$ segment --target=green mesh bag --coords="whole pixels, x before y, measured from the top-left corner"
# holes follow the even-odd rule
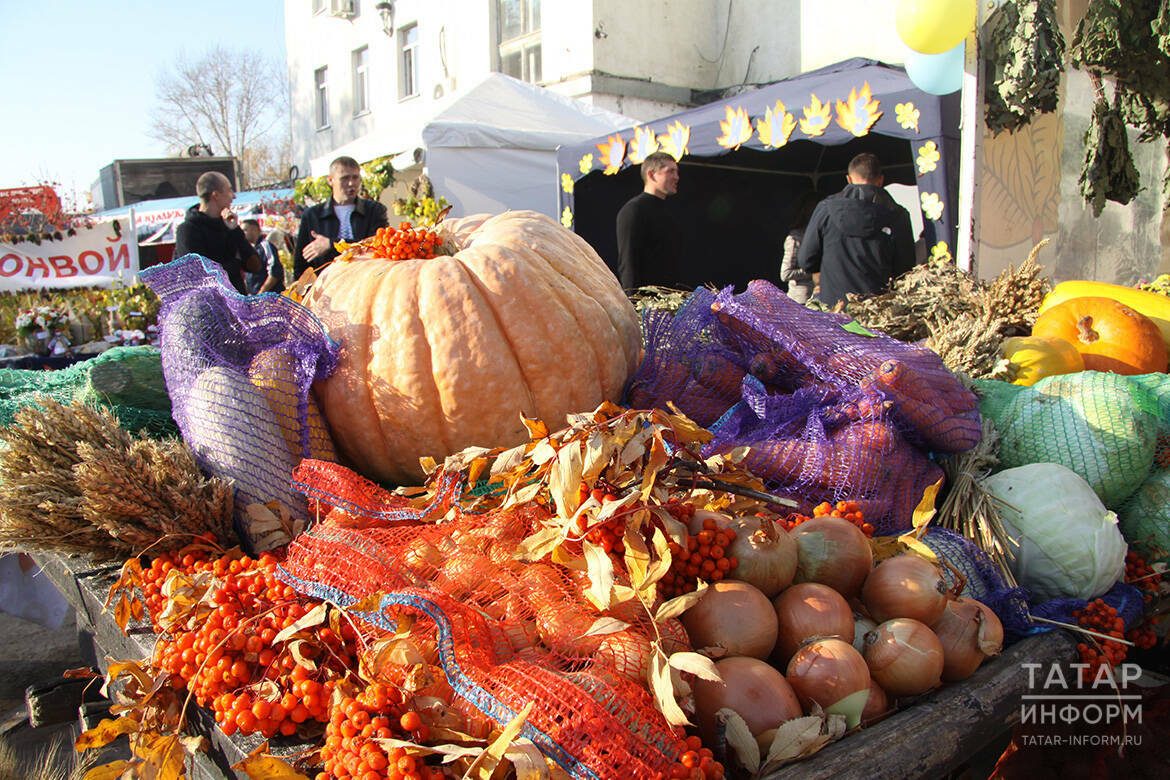
[[[10,425],[21,408],[35,402],[37,396],[48,396],[64,404],[79,402],[112,409],[124,429],[157,438],[163,438],[178,435],[178,430],[171,418],[171,405],[162,374],[160,351],[152,346],[114,347],[93,358],[56,371],[12,369],[0,369],[0,426]]]
[[[1087,371],[1078,373],[1045,377],[1030,388],[1023,388],[994,420],[1001,435],[1000,452],[1001,466],[1008,468],[1042,462],[1059,463],[1077,473],[1088,482],[1107,507],[1115,509],[1139,487],[1149,474],[1154,463],[1157,440],[1164,423],[1158,398],[1146,388],[1127,377],[1109,373]]]
[[[1150,563],[1163,562],[1170,564],[1170,468],[1156,468],[1137,490],[1123,505],[1118,513],[1120,529],[1131,547]]]

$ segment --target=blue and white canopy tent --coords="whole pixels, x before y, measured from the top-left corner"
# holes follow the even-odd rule
[[[882,161],[887,184],[916,185],[927,251],[932,255],[949,254],[955,246],[959,163],[959,93],[940,97],[918,90],[901,68],[866,59],[853,59],[579,144],[561,146],[557,153],[561,222],[589,241],[610,266],[616,268],[615,217],[622,205],[642,188],[638,166],[649,153],[664,150],[680,161],[679,194],[667,200],[685,234],[681,242],[688,254],[680,259],[678,284],[686,288],[704,284],[743,284],[754,278],[778,280],[781,248],[799,196],[810,189],[829,195],[843,188],[848,161],[859,152],[874,152]]]

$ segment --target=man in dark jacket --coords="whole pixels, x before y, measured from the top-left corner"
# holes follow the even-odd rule
[[[910,270],[915,262],[914,242],[909,214],[883,189],[884,179],[877,156],[863,152],[852,159],[848,167],[847,186],[839,193],[818,204],[805,231],[799,254],[799,265],[810,273],[819,274],[819,292],[814,296],[830,306],[846,299],[847,292],[865,295],[880,293],[887,288],[891,280]]]
[[[329,200],[305,209],[302,215],[294,253],[294,279],[298,279],[309,266],[319,269],[338,255],[333,244],[340,240],[355,242],[374,235],[379,227],[388,227],[388,212],[384,205],[374,200],[358,197],[361,187],[361,171],[357,162],[351,157],[342,156],[331,162],[328,176],[333,193]]]
[[[249,243],[238,225],[236,216],[230,209],[235,193],[229,180],[221,173],[210,171],[201,175],[196,183],[196,192],[201,202],[187,211],[184,221],[176,227],[174,256],[178,258],[192,251],[222,265],[234,288],[243,295],[246,291],[242,268],[252,271],[262,271],[261,264],[253,246]]]
[[[677,281],[680,256],[679,228],[665,203],[666,198],[677,193],[679,174],[677,161],[669,154],[657,152],[647,156],[641,166],[641,175],[644,182],[644,190],[625,204],[616,217],[616,228],[619,257],[617,274],[623,288],[627,290],[646,285],[667,285]]]

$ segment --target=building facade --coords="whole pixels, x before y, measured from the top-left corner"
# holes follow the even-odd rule
[[[422,125],[450,98],[491,72],[501,72],[640,120],[655,119],[697,104],[711,91],[770,82],[850,57],[861,56],[898,62],[902,56],[891,13],[881,14],[873,22],[843,30],[834,20],[856,18],[870,3],[847,0],[285,0],[287,61],[293,118],[294,159],[302,175],[322,173],[321,159],[347,152],[359,159],[411,151]]]

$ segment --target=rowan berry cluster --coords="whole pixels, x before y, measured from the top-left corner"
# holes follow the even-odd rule
[[[860,507],[856,502],[848,501],[838,501],[835,505],[824,501],[813,509],[813,517],[832,516],[844,519],[858,527],[867,537],[872,537],[874,533],[873,525],[865,521]],[[790,531],[813,518],[797,513],[778,521],[786,530]]]
[[[429,730],[418,712],[406,707],[395,688],[374,681],[354,697],[343,697],[333,708],[328,721],[325,744],[321,752],[323,770],[314,780],[329,780],[333,778],[352,778],[356,780],[436,780],[445,777],[437,767],[428,767],[420,756],[408,754],[402,747],[387,747],[378,740],[396,739],[422,743],[429,737]]]
[[[713,753],[709,748],[703,747],[700,737],[692,735],[680,740],[679,749],[681,753],[680,759],[673,767],[668,777],[677,780],[721,780],[724,776],[725,770],[723,765],[714,759]]]
[[[1159,587],[1162,576],[1137,553],[1129,550],[1126,555],[1126,568],[1124,581],[1132,585],[1142,591],[1144,600],[1147,605],[1158,597]]]
[[[373,257],[392,260],[429,259],[436,256],[436,249],[442,245],[442,238],[433,230],[420,227],[416,228],[404,220],[397,228],[390,226],[378,229],[369,242]]]
[[[295,655],[286,640],[277,640],[283,630],[295,624],[315,605],[276,578],[277,559],[266,552],[256,559],[226,555],[211,561],[208,556],[192,553],[182,557],[175,566],[174,559],[156,560],[144,575],[146,598],[153,620],[166,605],[160,588],[173,567],[193,576],[208,571],[218,582],[208,594],[214,607],[188,632],[171,627],[169,637],[159,640],[154,653],[154,667],[172,674],[171,685],[177,689],[187,688],[200,706],[210,706],[222,730],[229,736],[235,733],[292,736],[300,724],[310,720],[326,722],[335,681],[355,664],[357,635],[350,624],[342,622],[338,627],[314,626],[311,640],[298,640]]]
[[[672,540],[669,544],[671,567],[659,582],[662,596],[669,599],[695,590],[699,579],[709,582],[731,577],[738,564],[738,559],[727,552],[737,533],[731,528],[719,528],[715,520],[707,516],[702,523],[702,530],[688,536],[686,549]],[[675,516],[681,521],[686,522],[680,515],[689,514],[681,508]],[[689,513],[693,516],[693,506]]]
[[[1081,662],[1089,666],[1081,669],[1081,678],[1084,683],[1096,680],[1101,667],[1113,667],[1126,658],[1127,647],[1119,642],[1086,637],[1087,641],[1079,643],[1077,647]],[[1099,598],[1087,604],[1083,609],[1074,611],[1073,616],[1080,625],[1097,633],[1123,639],[1124,629],[1124,622],[1118,615],[1117,610]]]

